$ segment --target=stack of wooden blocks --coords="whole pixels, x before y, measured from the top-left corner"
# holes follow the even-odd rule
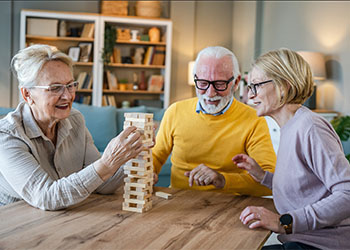
[[[135,126],[142,135],[143,144],[145,149],[135,158],[128,161],[124,166],[124,173],[128,175],[124,180],[125,183],[124,188],[124,200],[122,208],[123,210],[142,213],[152,208],[153,177],[153,167],[152,150],[147,148],[153,144],[153,114],[145,113],[125,113],[124,129],[130,126]]]

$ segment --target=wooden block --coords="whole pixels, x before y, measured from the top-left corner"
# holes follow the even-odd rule
[[[155,195],[162,198],[166,199],[170,199],[172,196],[172,194],[167,193],[159,191],[154,193],[156,194]]]
[[[144,113],[130,112],[126,112],[125,114],[124,112],[124,117],[127,118],[145,119],[147,120],[152,119],[153,119],[153,114],[151,113]]]
[[[146,194],[138,195],[127,193],[122,195],[124,196],[123,197],[126,201],[126,199],[131,200],[146,200],[150,198],[151,196],[152,198],[152,194]]]

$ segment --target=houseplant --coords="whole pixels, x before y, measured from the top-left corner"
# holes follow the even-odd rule
[[[341,140],[345,142],[346,141],[350,138],[350,116],[341,116],[332,120],[331,123],[335,130]],[[350,162],[350,154],[347,154],[346,157]]]

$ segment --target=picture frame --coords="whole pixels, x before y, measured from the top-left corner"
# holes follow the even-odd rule
[[[79,61],[82,62],[89,62],[91,54],[92,48],[92,43],[88,42],[81,42],[83,43],[79,43],[80,50],[80,54]]]
[[[81,51],[80,47],[76,46],[72,46],[74,47],[69,47],[68,54],[68,55],[74,62],[78,62],[80,57],[80,49]]]

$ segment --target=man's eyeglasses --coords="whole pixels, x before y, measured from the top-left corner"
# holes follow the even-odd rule
[[[253,83],[248,84],[248,90],[249,90],[254,94],[252,95],[257,95],[258,91],[261,86],[265,84],[274,81],[272,80],[268,80],[266,81],[265,81],[253,84]]]
[[[30,88],[36,88],[45,89],[50,92],[56,95],[62,95],[64,92],[65,88],[67,88],[68,92],[72,93],[76,91],[78,84],[77,80],[66,85],[62,84],[54,84],[47,86],[34,86]]]
[[[203,79],[198,79],[197,75],[195,75],[194,81],[197,89],[202,90],[207,90],[210,86],[211,83],[216,91],[225,91],[227,88],[229,83],[233,80],[234,80],[234,76],[227,80],[222,80],[210,81]]]

